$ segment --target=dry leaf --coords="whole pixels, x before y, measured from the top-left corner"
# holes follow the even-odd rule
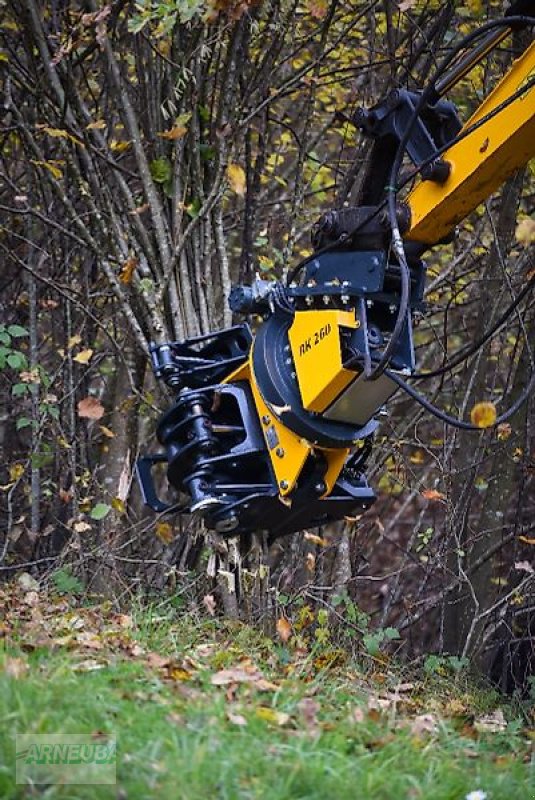
[[[86,130],[101,130],[105,128],[107,124],[104,120],[100,119],[88,124],[86,127]]]
[[[245,718],[240,714],[235,713],[231,711],[227,710],[226,714],[229,721],[234,724],[240,726],[246,726],[247,722]]]
[[[91,530],[91,525],[84,521],[77,521],[79,522],[75,522],[73,526],[73,530],[78,533],[83,533],[89,530]]]
[[[494,425],[497,417],[496,407],[492,402],[484,401],[475,404],[471,411],[471,418],[472,424],[482,429]]]
[[[279,636],[283,643],[287,643],[290,638],[292,634],[292,627],[289,621],[286,618],[282,617],[277,620],[276,627],[277,632]]]
[[[357,706],[353,708],[350,714],[350,721],[359,724],[365,721],[366,716],[364,711],[361,706]]]
[[[285,725],[290,720],[290,715],[284,712],[279,711],[270,707],[260,706],[257,707],[255,712],[257,717],[267,722],[281,726]]]
[[[181,125],[174,125],[170,130],[163,132],[159,132],[157,135],[161,138],[167,140],[176,140],[184,137],[187,132],[187,128]]]
[[[81,351],[75,356],[73,357],[73,361],[84,365],[88,364],[92,357],[94,351],[90,347]]]
[[[426,489],[422,491],[422,496],[427,499],[432,501],[436,500],[441,501],[445,500],[445,495],[442,493],[434,489]]]
[[[83,418],[98,420],[103,416],[106,411],[98,399],[92,396],[88,396],[78,402],[78,415]]]
[[[298,704],[298,708],[301,714],[305,726],[308,732],[313,735],[319,734],[320,730],[317,715],[320,709],[320,705],[315,699],[308,697],[304,697]]]
[[[129,285],[132,281],[136,268],[139,263],[137,257],[133,256],[125,261],[122,266],[121,271],[119,275],[119,281],[125,285]]]
[[[305,540],[318,545],[324,547],[328,546],[328,541],[325,539],[313,533],[305,532],[304,537]]]
[[[165,657],[155,652],[150,652],[147,656],[146,660],[148,665],[155,668],[163,668],[169,666],[172,660],[168,657]]]
[[[436,719],[432,714],[428,713],[426,714],[418,715],[411,721],[410,728],[412,734],[416,736],[420,736],[425,733],[428,734],[433,734],[438,732],[438,724]]]
[[[398,6],[400,12],[405,12],[409,10],[416,5],[417,0],[401,0],[401,1]]]
[[[68,339],[67,347],[69,350],[76,346],[82,342],[82,339],[80,335],[77,334],[72,336]]]
[[[527,536],[519,535],[519,540],[526,544],[531,545],[535,545],[535,538],[525,537]]]
[[[213,594],[208,594],[203,597],[203,603],[206,609],[211,616],[214,616],[216,611],[216,602]]]
[[[527,246],[534,242],[535,242],[535,219],[526,218],[520,221],[517,226],[515,234],[517,241]]]
[[[100,424],[99,428],[105,437],[109,438],[113,438],[116,436],[115,435],[112,430],[105,426],[101,425]]]
[[[535,571],[533,567],[529,562],[525,560],[526,561],[515,562],[514,566],[516,570],[526,572],[532,575]]]
[[[29,667],[28,663],[21,658],[8,656],[5,660],[4,665],[4,672],[10,677],[17,679],[23,676],[28,671]]]
[[[475,720],[474,727],[477,731],[482,732],[495,733],[504,731],[507,726],[507,722],[501,709],[498,709],[488,714],[482,716]]]
[[[170,523],[161,521],[156,523],[155,528],[155,534],[164,544],[168,545],[172,542],[174,538],[173,529]]]
[[[237,164],[230,163],[227,168],[227,176],[230,185],[233,191],[240,196],[244,196],[246,185],[246,176],[242,167]]]
[[[497,426],[497,437],[499,441],[503,441],[508,439],[511,435],[512,431],[512,426],[508,423],[502,423]]]

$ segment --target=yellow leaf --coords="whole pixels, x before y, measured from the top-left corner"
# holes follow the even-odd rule
[[[76,334],[76,335],[71,336],[68,341],[68,345],[67,345],[69,350],[81,343],[82,340],[80,335]]]
[[[138,260],[134,255],[126,260],[122,266],[121,271],[119,275],[119,281],[127,286],[131,283],[136,267],[138,264]]]
[[[231,187],[234,192],[240,196],[245,196],[246,178],[243,168],[237,164],[230,163],[227,168],[227,176]]]
[[[286,643],[292,635],[292,629],[291,625],[287,619],[282,617],[277,620],[276,626],[277,632],[279,636],[283,643]]]
[[[107,124],[104,120],[100,119],[88,124],[86,127],[87,130],[101,130],[105,128]]]
[[[305,540],[309,541],[322,547],[326,547],[329,544],[327,540],[315,534],[309,532],[305,532],[304,535]]]
[[[42,129],[47,135],[53,138],[61,138],[69,140],[78,145],[83,147],[84,145],[82,141],[65,130],[61,129],[51,128],[47,126],[43,126]]]
[[[521,541],[526,544],[531,545],[535,545],[535,538],[533,538],[527,537],[522,535],[518,537],[520,541]]]
[[[131,141],[119,141],[113,138],[110,143],[110,148],[112,152],[119,153],[123,152],[130,147]]]
[[[157,522],[155,528],[155,533],[158,538],[166,545],[170,544],[173,540],[174,536],[172,527],[170,523],[166,522]]]
[[[61,179],[64,176],[60,168],[56,166],[56,163],[49,161],[40,161],[32,160],[29,162],[37,166],[41,166],[48,170],[53,177],[57,180]]]
[[[124,501],[120,499],[122,498],[116,497],[112,499],[111,504],[114,509],[119,513],[121,514],[125,514],[126,512],[126,507]]]
[[[170,130],[158,133],[157,135],[161,138],[167,140],[176,140],[184,137],[187,132],[187,128],[181,125],[174,125]]]
[[[416,464],[423,464],[425,459],[422,450],[416,450],[410,457],[409,459],[411,463]]]
[[[88,364],[92,356],[94,351],[90,348],[78,352],[80,353],[73,357],[73,361],[84,365]]]
[[[269,707],[263,706],[256,707],[256,716],[265,721],[280,726],[284,725],[290,720],[290,715],[284,712],[281,712]]]
[[[9,467],[9,476],[11,481],[16,481],[21,478],[25,471],[25,469],[23,465],[19,463],[15,463]]]
[[[475,404],[471,411],[471,420],[473,425],[483,429],[492,426],[495,422],[497,417],[496,406],[491,402],[484,401]]]
[[[116,436],[115,435],[112,430],[111,431],[108,427],[101,425],[99,427],[104,436],[108,438],[113,438]]]

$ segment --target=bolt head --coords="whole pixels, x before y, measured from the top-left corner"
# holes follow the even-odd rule
[[[285,453],[284,449],[281,447],[277,447],[275,451],[277,457],[282,458],[284,457]]]

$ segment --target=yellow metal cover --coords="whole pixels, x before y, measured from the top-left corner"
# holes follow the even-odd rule
[[[296,311],[293,323],[289,331],[289,339],[302,402],[305,409],[321,413],[356,377],[355,372],[344,368],[342,362],[340,335],[340,326],[356,329],[359,324],[355,317],[355,311],[327,310]]]

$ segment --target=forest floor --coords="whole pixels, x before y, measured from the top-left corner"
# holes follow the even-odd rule
[[[529,705],[507,703],[492,690],[478,688],[462,671],[455,672],[437,660],[433,671],[409,672],[384,656],[352,658],[325,641],[314,640],[307,648],[283,626],[276,641],[250,627],[176,610],[170,602],[139,604],[127,614],[118,613],[108,603],[80,603],[75,597],[43,589],[28,576],[1,587],[0,654],[0,798],[93,798],[187,800],[243,799],[392,800],[427,798],[434,800],[528,800],[535,797],[535,769],[533,720]],[[15,781],[16,734],[90,734],[97,740],[116,737],[116,785],[61,785]]]

